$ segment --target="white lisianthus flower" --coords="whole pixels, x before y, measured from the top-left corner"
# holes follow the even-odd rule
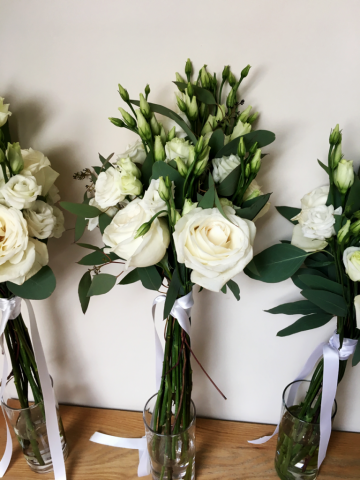
[[[327,200],[329,192],[329,186],[327,185],[325,186],[319,187],[310,192],[304,196],[301,200],[301,208],[304,209],[312,208],[314,207],[326,205]]]
[[[0,193],[4,198],[7,204],[12,207],[16,208],[20,210],[25,208],[29,208],[32,203],[36,200],[38,195],[41,195],[42,191],[42,187],[37,184],[35,177],[31,176],[24,176],[19,174],[14,176],[10,178],[8,182],[1,188]]]
[[[137,196],[141,194],[142,192],[143,186],[141,182],[138,178],[131,174],[129,174],[125,172],[121,172],[120,185],[121,190],[124,195]]]
[[[56,238],[60,238],[65,230],[64,221],[64,216],[62,211],[58,207],[54,206],[53,206],[53,213],[55,217],[55,223],[53,231],[51,236]]]
[[[223,207],[230,221],[226,220],[221,214],[217,208],[209,209],[196,208],[192,210],[178,221],[175,226],[175,231],[173,235],[179,263],[185,263],[186,267],[192,269],[191,281],[211,291],[219,292],[224,285],[237,274],[241,272],[253,257],[253,244],[256,232],[256,228],[253,222],[236,216],[234,210],[230,207]]]
[[[352,281],[356,282],[360,281],[360,247],[349,247],[344,250],[343,257],[343,261],[345,268],[347,274]]]
[[[175,137],[171,141],[167,142],[165,146],[166,160],[167,164],[170,160],[173,160],[178,157],[180,157],[188,168],[193,162],[195,158],[195,150],[193,145],[191,145],[189,141],[182,138]]]
[[[144,196],[141,202],[142,205],[145,210],[150,210],[154,212],[154,215],[162,210],[167,210],[167,206],[165,201],[161,199],[158,191],[159,189],[160,179],[152,179],[148,188],[145,192]],[[172,181],[172,189],[174,194],[174,184]],[[166,213],[159,215],[165,217]]]
[[[96,202],[95,198],[91,198],[88,204],[97,208],[108,215],[108,216],[112,218],[115,216],[119,209],[117,207],[113,207],[101,208],[99,204]],[[91,231],[95,229],[99,224],[99,216],[97,217],[89,218],[88,225],[88,230]],[[120,203],[128,202],[127,203],[129,202],[126,200]]]
[[[26,176],[31,176],[35,177],[37,184],[42,187],[42,195],[46,196],[59,175],[59,174],[51,168],[51,164],[49,160],[42,152],[34,150],[32,148],[25,150],[21,150],[22,157],[24,162],[24,167],[20,174]]]
[[[156,218],[153,222],[150,229],[146,234],[135,239],[138,228],[144,223],[149,221],[154,215],[153,211],[144,209],[140,199],[135,199],[124,208],[117,213],[110,224],[105,229],[103,237],[103,242],[111,248],[103,249],[105,253],[113,252],[121,258],[126,260],[126,267],[145,267],[153,265],[157,263],[164,257],[167,248],[170,242],[170,234],[166,222],[161,218]]]
[[[50,188],[46,197],[47,201],[50,205],[54,205],[55,204],[60,200],[59,189],[53,184]]]
[[[239,119],[230,137],[230,141],[234,140],[236,138],[244,135],[250,133],[252,128],[251,124],[247,123],[244,123],[240,120]]]
[[[29,236],[34,237],[41,239],[49,238],[52,234],[56,223],[56,219],[53,211],[53,207],[44,202],[39,199],[31,204],[30,208],[23,211],[24,218],[26,219],[28,227]]]
[[[253,180],[245,192],[243,198],[244,201],[250,200],[262,195],[263,195],[261,188],[258,183],[254,180]],[[253,220],[253,222],[255,222],[260,218],[264,216],[269,210],[271,205],[270,202],[267,202],[260,212],[257,215]]]
[[[221,183],[236,167],[240,165],[240,158],[236,155],[231,154],[230,156],[226,156],[219,158],[215,158],[212,160],[213,166],[213,178],[216,183]]]
[[[114,206],[125,199],[126,194],[123,193],[121,183],[121,174],[118,170],[113,167],[109,167],[108,169],[100,173],[96,182],[95,200],[99,206],[103,209]]]
[[[134,176],[139,179],[141,178],[141,173],[138,167],[132,161],[129,156],[125,158],[121,158],[117,160],[117,164],[120,168],[120,171],[123,171]]]
[[[142,165],[144,162],[146,158],[147,154],[144,148],[144,146],[141,140],[137,140],[134,144],[130,145],[128,145],[126,151],[118,156],[118,159],[125,158],[129,157],[130,158],[132,162],[137,163]]]
[[[328,206],[324,205],[320,205],[312,208],[304,209],[296,216],[291,220],[297,220],[302,228],[303,235],[307,238],[320,240],[324,240],[335,235],[335,228],[334,230],[335,219],[334,215],[342,215],[342,208],[334,209],[333,205]]]
[[[322,250],[326,248],[328,244],[327,241],[310,238],[305,237],[303,233],[302,226],[299,224],[294,226],[292,237],[291,244],[307,252],[313,252]]]
[[[9,108],[10,104],[4,104],[4,98],[2,97],[0,97],[0,127],[2,127],[7,121],[8,117],[12,115],[12,114],[9,110]]]

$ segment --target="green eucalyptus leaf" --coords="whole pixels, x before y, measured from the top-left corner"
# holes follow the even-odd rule
[[[339,295],[343,295],[343,289],[342,285],[338,283],[322,277],[320,276],[303,274],[298,277],[300,281],[306,285],[306,286],[316,290],[325,290]]]
[[[140,280],[140,278],[138,268],[135,268],[135,269],[129,272],[118,284],[121,285],[126,285],[134,283]]]
[[[231,280],[229,280],[226,284],[233,294],[237,300],[238,302],[240,299],[240,289],[238,285],[235,281]]]
[[[78,294],[82,310],[85,315],[86,312],[90,301],[90,297],[87,296],[92,281],[90,272],[88,270],[82,277],[79,283],[78,292]]]
[[[236,215],[242,218],[248,219],[249,220],[253,220],[259,213],[264,207],[268,201],[270,197],[271,193],[268,194],[259,196],[254,199],[253,199],[248,202],[251,202],[251,206],[247,207],[246,206],[247,201],[244,203],[242,208],[236,210]]]
[[[105,254],[102,250],[96,250],[96,251],[85,256],[78,262],[77,261],[78,264],[87,266],[100,265],[107,263],[111,261],[114,261],[119,259],[119,257],[114,253]]]
[[[159,273],[155,266],[148,266],[150,267],[138,268],[139,277],[144,287],[151,290],[156,290],[157,292],[161,286],[162,282],[162,278]]]
[[[175,302],[177,298],[181,285],[179,275],[177,270],[175,270],[170,283],[168,291],[166,297],[164,308],[164,319],[165,319],[169,316]]]
[[[226,284],[221,288],[221,292],[225,294],[227,293],[227,285]]]
[[[282,216],[295,225],[299,223],[296,221],[292,221],[291,219],[293,218],[301,212],[301,209],[297,208],[284,206],[279,206],[281,207],[276,207],[277,210]]]
[[[116,283],[117,277],[113,275],[100,273],[94,276],[90,287],[87,294],[88,297],[106,294],[108,292],[113,288]]]
[[[288,327],[278,332],[276,336],[283,337],[292,335],[300,332],[318,328],[328,323],[333,317],[332,314],[322,313],[318,313],[312,314],[302,317]]]
[[[55,289],[56,285],[56,280],[52,270],[49,266],[44,266],[33,276],[26,281],[22,285],[18,285],[11,282],[6,282],[8,289],[15,295],[25,299],[42,300],[48,298],[52,294]]]
[[[353,185],[350,189],[346,203],[344,213],[349,219],[356,211],[360,210],[360,181],[358,177],[359,176],[355,176]]]
[[[359,340],[356,347],[353,357],[352,362],[352,366],[356,366],[360,361],[360,340]]]
[[[75,234],[74,241],[77,242],[82,236],[88,224],[88,219],[81,217],[78,216],[76,220],[75,227]]]
[[[275,134],[269,131],[263,130],[256,130],[242,136],[244,140],[247,151],[256,142],[258,142],[258,148],[261,148],[270,144],[275,141]],[[237,153],[238,146],[241,136],[231,141],[217,152],[216,158],[220,158],[224,156],[229,156]]]
[[[324,311],[320,308],[311,302],[307,300],[301,300],[299,301],[293,302],[280,305],[269,310],[266,310],[267,313],[275,314],[296,315],[300,314],[302,315],[306,315],[318,313],[324,313]]]
[[[101,233],[102,234],[103,234],[106,227],[111,223],[112,219],[112,217],[111,217],[105,213],[102,213],[99,217],[99,226]]]
[[[144,186],[144,189],[147,189],[149,187],[150,179],[152,175],[152,171],[154,162],[153,156],[151,152],[150,151],[147,155],[145,160],[141,168],[141,179]]]
[[[224,134],[223,130],[220,128],[214,131],[211,136],[209,141],[210,151],[210,158],[211,158],[215,157],[217,152],[224,146]]]
[[[203,88],[196,85],[192,85],[193,90],[197,100],[208,105],[215,105],[216,101],[214,97],[211,92]],[[180,89],[184,89],[187,88],[188,84],[186,83],[174,81],[173,83],[177,85]]]
[[[347,317],[347,305],[343,297],[327,291],[323,290],[316,290],[306,289],[300,292],[306,298],[326,312],[330,313],[334,316]]]
[[[300,268],[291,278],[293,282],[298,288],[302,290],[307,288],[306,284],[303,283],[299,278],[300,276],[305,275],[313,275],[318,276],[324,278],[326,278],[326,274],[325,276],[321,271],[315,269],[307,268]]]
[[[64,202],[60,202],[61,207],[70,212],[80,217],[89,218],[94,218],[98,216],[102,213],[98,208],[83,203],[83,204],[68,202],[62,201]]]
[[[105,159],[100,153],[99,156],[100,160],[103,165],[105,170],[106,170],[113,165],[110,162],[111,158],[113,157],[114,153],[112,153]]]
[[[214,207],[215,199],[215,192],[216,192],[213,178],[210,173],[211,179],[209,176],[209,188],[200,201],[198,205],[198,207],[205,209],[213,208]]]
[[[222,196],[223,197],[227,197],[232,196],[235,192],[237,188],[241,172],[241,165],[238,165],[233,171],[229,173],[226,177],[221,183],[217,185],[217,189],[218,195]]]
[[[161,176],[165,177],[168,176],[170,180],[175,183],[175,204],[176,208],[182,209],[184,202],[183,195],[183,191],[184,177],[182,177],[178,171],[167,164],[163,162],[154,162],[152,169],[152,178],[157,179]]]
[[[94,246],[90,244],[81,243],[77,243],[78,246],[88,249],[92,250],[101,251],[101,248],[96,246]]]

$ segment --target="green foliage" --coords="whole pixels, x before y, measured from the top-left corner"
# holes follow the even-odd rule
[[[299,277],[303,275],[314,275],[319,276],[323,278],[327,278],[326,277],[321,271],[315,269],[307,268],[301,268],[291,277],[293,282],[298,288],[302,290],[307,288],[307,285],[302,282]]]
[[[347,306],[345,301],[343,297],[327,291],[323,290],[316,290],[306,289],[300,292],[306,298],[326,312],[330,313],[334,316],[338,316],[343,317],[347,316]]]
[[[80,265],[90,266],[97,265],[101,265],[105,263],[107,263],[111,261],[119,260],[119,257],[114,253],[105,254],[102,250],[97,250],[85,256],[78,262],[76,262]]]
[[[306,315],[318,313],[324,313],[324,311],[313,303],[308,300],[299,301],[283,304],[266,311],[266,312],[273,314],[297,315],[298,314],[302,315]]]
[[[298,278],[303,283],[312,289],[319,290],[325,290],[339,295],[343,295],[343,290],[342,285],[338,283],[322,277],[314,275],[301,274]]]
[[[269,131],[263,130],[257,130],[242,136],[244,140],[247,151],[249,150],[252,145],[256,142],[258,142],[258,148],[261,148],[270,144],[275,141],[275,134]],[[237,137],[222,148],[216,153],[216,158],[220,158],[223,156],[229,156],[237,153],[238,145],[241,137]]]
[[[81,243],[77,243],[78,246],[88,249],[93,250],[101,251],[101,248],[96,246],[94,246],[90,244]]]
[[[102,213],[98,208],[83,203],[81,204],[62,201],[64,202],[60,202],[60,205],[66,210],[78,216],[86,218],[93,218],[98,216]]]
[[[199,101],[205,104],[210,105],[215,105],[216,103],[215,99],[211,92],[203,88],[196,85],[192,85],[192,88],[197,99]],[[173,83],[177,85],[180,89],[184,90],[189,85],[186,83],[174,81]]]
[[[114,286],[116,282],[117,277],[113,275],[100,273],[94,276],[90,287],[87,294],[88,297],[101,295],[105,294],[111,290]]]
[[[330,172],[329,167],[324,164],[324,163],[319,160],[318,161],[319,165],[323,168],[328,175],[330,174]]]
[[[229,280],[226,284],[233,294],[237,300],[238,302],[240,299],[240,289],[238,285],[235,281],[231,280]]]
[[[114,153],[113,153],[106,158],[106,160],[100,153],[99,156],[100,160],[103,165],[105,170],[106,170],[113,165],[110,163],[110,159],[113,157]]]
[[[103,234],[106,227],[111,223],[112,219],[112,217],[111,217],[105,213],[102,213],[99,217],[99,226],[101,233],[102,234]]]
[[[148,289],[158,291],[161,286],[162,282],[162,278],[159,273],[155,266],[148,266],[150,267],[138,268],[138,270],[139,276],[143,286]]]
[[[87,271],[82,277],[79,283],[78,292],[78,294],[82,310],[85,315],[86,312],[90,301],[90,297],[87,296],[87,294],[91,285],[92,280],[91,279],[91,275],[90,271]]]
[[[209,141],[210,151],[210,158],[214,158],[219,150],[224,147],[224,133],[222,129],[218,127],[212,134]]]
[[[353,356],[352,362],[352,366],[356,366],[360,361],[360,341],[359,339]]]
[[[169,287],[166,297],[164,308],[164,319],[165,319],[169,316],[180,290],[181,284],[177,268],[173,274]]]
[[[356,211],[360,210],[360,181],[358,177],[359,176],[355,176],[353,185],[352,186],[348,195],[344,212],[347,217],[350,218]]]
[[[241,165],[238,165],[233,171],[229,173],[223,181],[217,186],[217,190],[218,194],[222,197],[228,197],[232,196],[235,192],[238,185],[239,180],[241,172]]]
[[[302,317],[288,327],[278,332],[276,336],[282,337],[289,336],[300,332],[318,328],[328,323],[333,317],[333,315],[325,313],[315,313]]]
[[[299,223],[296,221],[294,221],[290,220],[301,212],[301,209],[297,208],[284,206],[279,206],[281,207],[276,207],[277,211],[284,217],[289,221],[295,225]]]
[[[138,268],[135,268],[135,269],[129,272],[119,283],[119,285],[126,285],[134,283],[140,280],[140,278]]]
[[[75,242],[77,242],[82,236],[88,224],[88,219],[87,219],[84,217],[80,217],[78,216],[76,220],[75,227]]]
[[[144,189],[147,189],[149,185],[151,176],[152,176],[152,170],[154,162],[153,156],[151,152],[149,152],[142,166],[141,171],[141,179],[144,186]]]
[[[33,276],[21,285],[18,285],[11,282],[6,282],[8,288],[13,294],[22,298],[36,300],[42,300],[48,298],[52,294],[55,289],[56,285],[56,280],[52,270],[49,266],[44,266]]]
[[[214,208],[216,190],[215,189],[215,184],[213,178],[211,174],[209,174],[209,187],[207,191],[202,198],[198,206],[204,209]]]
[[[259,196],[249,201],[244,203],[241,209],[236,210],[236,215],[242,218],[248,219],[249,220],[253,220],[267,203],[271,195],[271,193]]]

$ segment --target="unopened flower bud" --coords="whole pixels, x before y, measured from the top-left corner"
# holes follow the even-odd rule
[[[190,98],[190,101],[194,95],[194,89],[192,84],[190,83],[192,82],[188,82],[187,89],[187,93]]]
[[[230,70],[229,72],[228,81],[231,87],[234,87],[236,83],[236,79],[232,72]]]
[[[250,125],[258,118],[259,114],[259,112],[257,112],[253,113],[247,120],[247,123],[251,124]]]
[[[163,144],[162,143],[161,138],[158,134],[158,136],[155,136],[154,155],[155,158],[153,159],[157,162],[158,161],[164,161],[166,157],[166,156]]]
[[[243,137],[240,137],[237,153],[240,158],[244,158],[246,154],[246,148],[245,143]]]
[[[140,109],[142,114],[143,114],[146,119],[150,119],[152,113],[148,102],[147,101],[144,97],[142,93],[140,93]]]
[[[138,124],[139,133],[142,139],[146,141],[150,141],[152,137],[152,135],[150,127],[145,118],[140,110],[136,110],[136,113]]]
[[[337,145],[332,152],[331,157],[331,166],[334,170],[337,167],[342,157],[342,147],[341,142],[337,144]]]
[[[157,119],[153,113],[150,120],[150,127],[153,134],[155,136],[160,134],[160,129],[161,131],[160,125],[157,120]]]
[[[167,137],[164,129],[162,124],[160,124],[161,128],[160,133],[160,137],[163,145],[165,146],[167,139]]]
[[[247,164],[245,168],[245,176],[248,178],[250,176],[251,170],[250,164]]]
[[[206,146],[204,146],[199,156],[198,155],[198,160],[204,160],[208,161],[210,152],[210,148],[206,143]]]
[[[227,107],[229,108],[233,108],[236,102],[236,89],[232,88],[229,94],[228,95],[226,102]]]
[[[251,66],[249,65],[247,65],[241,72],[241,78],[243,78],[247,77],[248,74],[250,70]]]
[[[196,154],[200,154],[202,152],[204,144],[204,139],[202,135],[198,140],[195,146],[195,150]]]
[[[119,92],[122,99],[124,101],[127,103],[129,100],[129,95],[127,90],[123,88],[120,84],[118,84]]]
[[[261,149],[257,149],[254,156],[251,161],[250,163],[251,173],[253,174],[257,174],[260,169],[261,165]]]
[[[168,133],[167,137],[167,141],[170,141],[174,139],[176,134],[176,130],[175,125]]]
[[[224,104],[222,105],[218,105],[217,113],[215,118],[216,122],[216,123],[220,122],[225,118],[226,112],[226,105]]]
[[[339,130],[339,124],[336,125],[336,126],[331,132],[329,139],[329,143],[334,146],[341,142],[341,134]]]
[[[184,204],[182,212],[182,216],[186,215],[188,213],[197,207],[198,203],[198,202],[193,203],[190,198],[186,198],[184,202]]]
[[[340,193],[345,194],[349,188],[353,185],[354,181],[353,161],[349,161],[344,159],[342,159],[339,163],[337,167],[334,172],[334,182]]]
[[[244,123],[246,123],[248,118],[250,114],[250,112],[252,108],[252,106],[249,106],[243,111],[239,117],[239,120]]]
[[[199,113],[201,120],[204,120],[208,115],[209,110],[207,105],[203,102],[200,104]]]
[[[113,124],[118,127],[122,127],[121,128],[125,126],[125,124],[121,119],[113,117],[109,117],[109,119],[111,122]]]
[[[149,84],[147,84],[144,91],[145,91],[146,100],[148,98],[148,94],[149,95],[151,90],[150,89]]]
[[[222,77],[223,81],[227,80],[229,76],[230,72],[230,66],[228,65],[226,66],[225,66],[222,73]]]
[[[127,158],[121,158],[117,160],[117,164],[120,168],[123,172],[124,171],[128,174],[132,175],[139,179],[141,178],[141,173],[138,167],[131,161],[130,157],[125,157]]]
[[[177,166],[177,168],[181,176],[186,177],[188,171],[187,167],[183,161],[180,157],[177,157],[173,160],[176,162]]]
[[[174,226],[176,224],[179,219],[180,221],[181,216],[179,212],[174,208],[171,208],[170,214],[171,218],[171,221]]]
[[[354,235],[356,235],[356,236],[360,234],[360,219],[351,224],[350,228],[350,232]]]
[[[170,195],[170,191],[172,187],[172,182],[168,176],[166,176],[165,179],[165,184],[169,191],[169,195]]]
[[[141,236],[143,236],[150,230],[152,222],[145,222],[147,223],[143,223],[138,229],[134,238],[135,239]]]
[[[259,142],[255,142],[250,148],[249,153],[251,154],[253,154],[257,151],[258,143]]]
[[[0,164],[5,162],[5,155],[2,149],[0,147]]]
[[[170,194],[168,189],[166,185],[163,177],[159,177],[159,183],[158,192],[160,197],[163,201],[168,202],[170,198]]]
[[[197,97],[193,96],[190,104],[188,107],[187,115],[190,121],[195,121],[198,117],[198,107],[197,103],[196,98]]]
[[[201,83],[203,88],[209,89],[211,84],[210,83],[209,75],[206,70],[206,65],[204,65],[201,70],[200,73]]]
[[[228,199],[224,197],[220,197],[222,198],[219,198],[220,202],[223,207],[228,206],[232,207],[233,205],[233,203]]]
[[[181,112],[185,112],[187,111],[187,107],[185,102],[178,96],[176,94],[177,104]]]
[[[191,77],[192,71],[192,64],[190,59],[188,57],[185,67],[185,73],[189,79],[190,75]]]
[[[205,124],[201,131],[201,135],[203,135],[203,136],[214,131],[213,130],[212,122],[208,119]]]
[[[17,142],[12,144],[8,143],[7,154],[7,158],[10,164],[11,169],[14,174],[18,174],[24,168],[24,164],[21,152],[21,148],[19,143]]]
[[[176,82],[181,83],[186,83],[185,79],[177,72],[176,71],[175,77],[176,75]],[[185,87],[183,86],[178,86],[179,91],[183,93],[184,93],[185,89]]]
[[[122,115],[125,122],[130,128],[135,128],[136,126],[136,122],[134,118],[127,112],[122,108],[120,106],[118,109]]]
[[[342,244],[345,239],[345,238],[349,232],[350,228],[350,224],[351,224],[350,220],[347,220],[347,221],[343,227],[338,231],[337,238],[338,242]]]

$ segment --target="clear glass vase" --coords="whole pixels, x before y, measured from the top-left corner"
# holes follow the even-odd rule
[[[297,417],[301,410],[311,381],[303,380],[290,383],[284,390],[281,415],[275,460],[275,469],[280,479],[285,480],[313,480],[317,478],[318,472],[318,456],[320,437],[320,427],[319,423],[309,423]],[[336,413],[337,406],[335,401],[333,409],[332,420]],[[291,387],[297,391],[294,398],[292,398],[291,391]],[[318,395],[311,406],[312,407],[320,400]]]
[[[148,450],[150,458],[151,472],[153,480],[195,480],[195,441],[196,411],[194,403],[191,400],[190,413],[190,424],[184,431],[180,425],[180,431],[176,434],[164,434],[158,433],[153,430],[153,413],[156,405],[157,393],[149,399],[145,406],[143,414]],[[174,425],[176,416],[174,411],[172,411],[171,425]]]
[[[50,451],[46,425],[45,411],[43,402],[37,403],[29,402],[29,408],[20,408],[20,404],[14,383],[13,378],[8,381],[4,396],[1,400],[2,407],[15,433],[20,444],[25,458],[31,470],[37,473],[46,473],[53,470],[53,466]],[[68,446],[66,440],[64,428],[61,419],[57,402],[56,403],[59,431],[63,450],[64,460],[66,460],[68,453]]]

